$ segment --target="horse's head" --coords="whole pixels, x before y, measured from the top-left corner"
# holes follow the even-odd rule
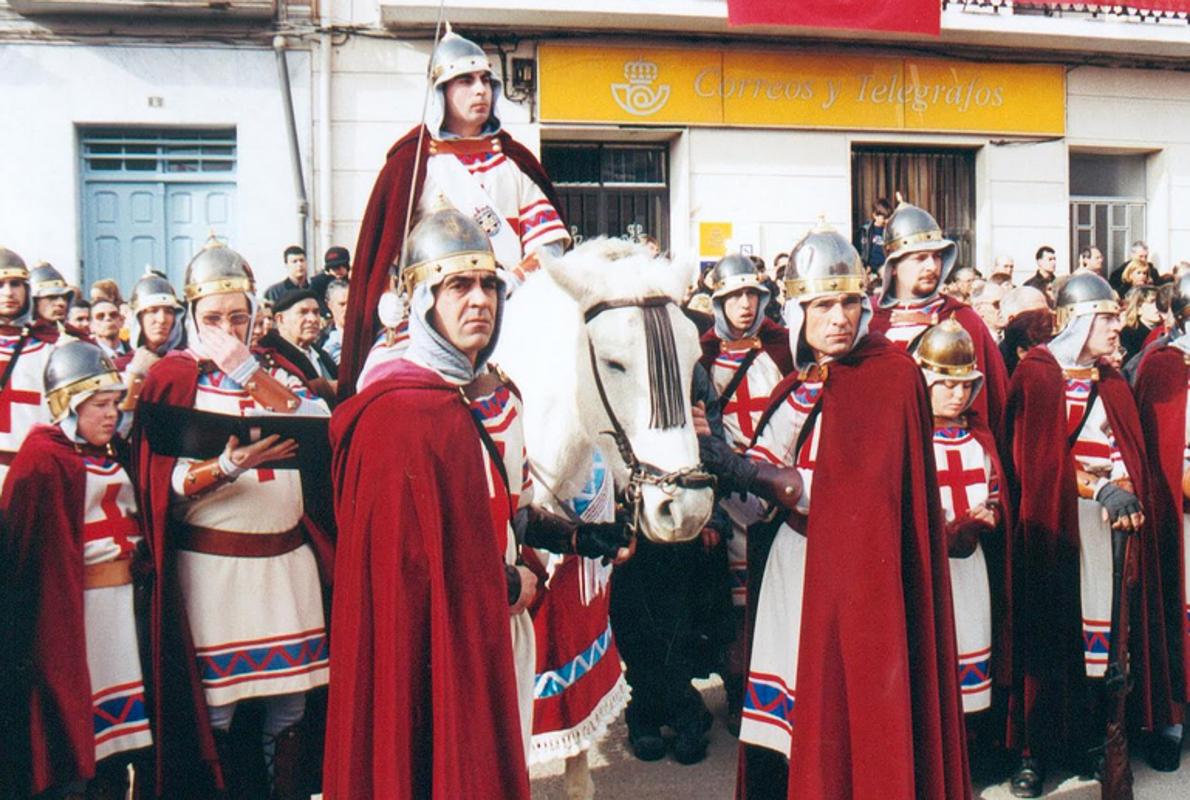
[[[678,305],[688,282],[688,271],[664,259],[652,259],[645,248],[618,240],[598,239],[586,242],[567,255],[545,262],[550,277],[578,304],[584,318],[577,368],[580,412],[589,431],[601,434],[616,467],[617,485],[637,495],[642,533],[656,542],[680,542],[697,536],[712,511],[713,491],[700,467],[699,452],[691,416],[690,390],[694,366],[700,355],[697,330]]]

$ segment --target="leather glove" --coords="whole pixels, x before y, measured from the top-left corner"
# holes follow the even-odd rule
[[[965,516],[947,524],[945,531],[949,557],[956,558],[967,558],[973,554],[983,535],[989,534],[994,530],[993,526],[984,521]]]
[[[613,523],[602,523],[582,524],[578,526],[575,542],[575,550],[578,555],[591,558],[615,559],[620,549],[630,547],[632,539],[625,524],[618,522]]]
[[[516,604],[521,595],[521,579],[519,571],[512,565],[505,564],[505,572],[506,576],[508,604],[510,607]]]
[[[1107,511],[1110,522],[1114,524],[1120,517],[1135,514],[1143,513],[1141,505],[1136,495],[1115,483],[1109,482],[1101,488],[1096,498],[1097,502]]]
[[[518,510],[514,518],[513,526],[517,539],[521,544],[555,553],[565,554],[574,553],[574,542],[577,525],[566,518],[559,516],[533,506],[529,506]]]
[[[757,473],[750,486],[750,491],[762,499],[793,512],[804,490],[803,480],[795,468],[779,467],[763,462],[755,462],[757,467]]]

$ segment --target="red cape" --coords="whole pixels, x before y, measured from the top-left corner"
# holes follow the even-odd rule
[[[1190,630],[1184,623],[1185,610],[1183,606],[1185,552],[1183,536],[1183,511],[1185,504],[1182,486],[1187,390],[1190,367],[1182,350],[1166,345],[1149,352],[1141,362],[1135,387],[1138,406],[1149,457],[1152,482],[1151,502],[1148,506],[1157,536],[1164,591],[1166,632],[1173,695],[1177,703],[1186,703],[1190,697]]]
[[[388,151],[386,162],[379,173],[361,223],[351,276],[339,371],[339,398],[343,399],[355,393],[355,384],[379,329],[377,306],[380,297],[389,286],[389,269],[401,253],[407,212],[412,203],[415,211],[423,187],[431,137],[428,130],[422,138],[420,158],[416,158],[419,131],[423,127],[414,127]],[[554,207],[561,213],[562,205],[544,169],[533,154],[503,130],[497,134],[503,153],[537,184]],[[418,164],[417,175],[413,175],[415,160]]]
[[[1004,408],[1008,391],[1008,374],[996,341],[979,315],[970,306],[955,298],[943,294],[945,301],[937,313],[939,322],[954,317],[972,337],[975,347],[978,368],[984,374],[984,387],[971,406],[988,424],[989,428],[998,440],[1002,440]],[[892,309],[879,307],[874,300],[874,309],[869,331],[877,333],[885,333],[890,329]]]
[[[157,576],[154,582],[150,611],[151,683],[156,688],[151,701],[159,796],[184,795],[195,788],[194,781],[211,780],[221,782],[216,751],[177,574],[170,530],[172,523],[169,513],[172,473],[177,459],[153,453],[137,417],[130,437],[138,505]],[[150,367],[138,402],[154,402],[189,408],[194,407],[199,373],[197,360],[187,351],[172,351]],[[333,560],[333,547],[319,527],[304,517],[306,533],[324,576]],[[299,377],[301,373],[274,353],[268,354],[283,368]],[[204,761],[207,769],[195,771]]]
[[[1080,589],[1079,536],[1075,463],[1068,445],[1064,381],[1060,366],[1046,347],[1038,346],[1029,351],[1013,373],[1005,419],[1013,456],[1015,477],[1013,491],[1018,516],[1014,538],[1014,695],[1010,702],[1009,746],[1036,750],[1078,746],[1084,734],[1078,728],[1087,721]],[[1131,697],[1145,728],[1166,724],[1172,716],[1157,543],[1150,523],[1141,534],[1139,595],[1129,649],[1136,689]],[[1146,458],[1138,415],[1127,382],[1112,368],[1100,365],[1099,395],[1128,472],[1143,503],[1148,496]]]
[[[793,371],[793,360],[790,349],[788,329],[765,317],[757,334],[763,349],[773,360],[784,376]],[[702,352],[701,363],[709,371],[714,360],[721,351],[723,341],[716,334],[713,326],[700,336]]]
[[[25,761],[22,774],[12,774],[11,779],[35,796],[53,786],[94,777],[95,763],[92,698],[85,643],[83,556],[83,518],[86,475],[82,457],[57,426],[35,425],[10,466],[0,503],[5,521],[0,557],[2,562],[6,624],[4,671],[6,681],[17,680],[17,691],[12,694],[13,706],[2,708],[4,728],[12,727],[3,738],[5,749],[14,748]],[[28,675],[17,669],[28,664]]]
[[[849,355],[831,364],[822,399],[822,428],[814,479],[815,493],[807,528],[808,548],[788,797],[792,800],[889,797],[939,800],[970,797],[946,543],[932,455],[932,415],[922,375],[912,358],[879,334],[869,334]],[[793,372],[773,392],[772,403],[783,402],[800,380]],[[870,402],[877,390],[882,401]]]
[[[339,532],[332,624],[333,632],[323,795],[329,800],[364,798],[530,798],[518,713],[503,555],[493,533],[479,435],[458,391],[434,373],[405,361],[398,368],[337,408],[332,418],[333,476]]]

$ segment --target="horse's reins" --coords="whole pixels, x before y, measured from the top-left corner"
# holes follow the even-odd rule
[[[601,376],[593,343],[588,335],[587,341],[590,363],[598,395],[611,425],[611,430],[600,432],[611,436],[622,459],[629,471],[629,482],[623,489],[623,503],[632,510],[631,528],[637,533],[641,533],[640,522],[643,501],[641,489],[645,484],[656,486],[671,497],[678,488],[699,489],[716,487],[715,477],[699,467],[688,467],[668,472],[651,463],[638,458],[627,435],[610,402]],[[584,322],[588,324],[601,313],[609,309],[663,307],[675,302],[669,296],[653,296],[635,300],[631,299],[607,301],[595,304],[584,313]],[[659,387],[651,386],[650,391],[657,391]]]

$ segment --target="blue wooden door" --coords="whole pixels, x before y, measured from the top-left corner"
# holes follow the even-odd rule
[[[84,197],[84,281],[91,282],[100,278],[114,278],[126,295],[148,264],[158,267],[165,261],[165,233],[164,184],[157,182],[88,182]]]
[[[163,266],[175,287],[180,291],[186,265],[213,234],[226,245],[234,242],[234,218],[235,184],[215,183],[208,184],[192,183],[166,184],[166,219],[167,257]]]

